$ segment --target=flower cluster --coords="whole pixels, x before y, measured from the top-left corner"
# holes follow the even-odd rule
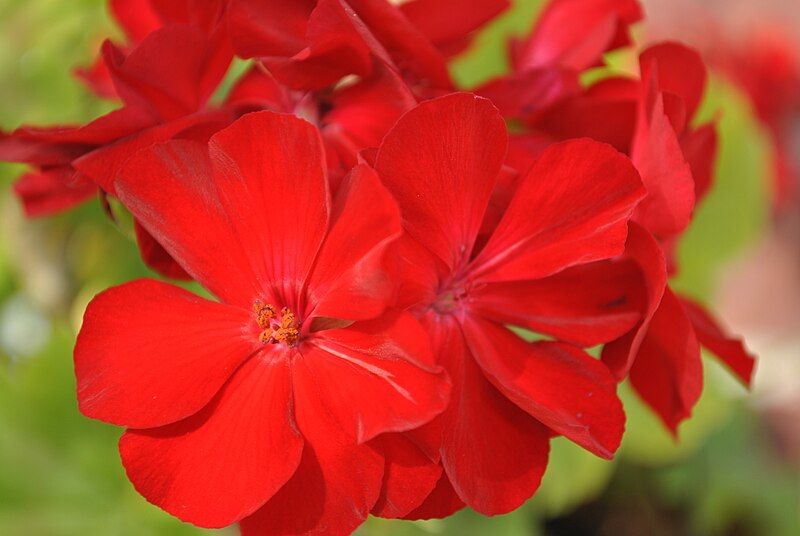
[[[416,519],[446,517],[466,505],[488,516],[512,511],[534,494],[546,469],[550,438],[561,435],[604,459],[613,457],[624,434],[625,414],[615,391],[625,378],[672,431],[690,415],[702,389],[701,345],[717,356],[747,385],[754,359],[697,304],[670,289],[669,278],[678,269],[675,249],[711,184],[717,144],[715,124],[695,125],[707,73],[696,52],[677,43],[654,44],[640,54],[640,77],[609,76],[587,86],[578,80],[611,50],[631,45],[628,28],[643,16],[636,0],[551,0],[527,38],[511,43],[511,73],[465,93],[448,73],[448,60],[466,48],[475,32],[509,6],[507,0],[169,0],[110,0],[128,42],[103,44],[101,60],[78,75],[98,95],[119,100],[120,108],[81,127],[22,128],[0,137],[0,157],[32,166],[15,186],[29,216],[61,211],[96,195],[115,198],[134,215],[141,258],[164,277],[198,281],[215,299],[206,299],[167,282],[145,279],[108,289],[89,303],[74,352],[79,408],[87,416],[127,428],[118,445],[128,477],[145,498],[176,517],[206,528],[239,523],[244,534],[350,533],[369,516]],[[235,56],[250,63],[229,91],[219,90]]]

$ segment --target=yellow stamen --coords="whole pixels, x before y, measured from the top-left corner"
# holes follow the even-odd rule
[[[275,344],[282,343],[288,346],[292,346],[296,345],[300,337],[300,329],[295,315],[288,307],[283,307],[278,315],[275,307],[270,304],[266,304],[260,300],[256,300],[253,305],[257,323],[262,330],[259,336],[259,340],[264,344]]]
[[[266,328],[270,326],[270,321],[276,318],[277,315],[275,307],[269,304],[265,304],[259,300],[256,300],[253,305],[253,309],[256,314],[257,324],[262,328]]]

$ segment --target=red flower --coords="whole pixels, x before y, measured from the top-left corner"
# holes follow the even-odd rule
[[[231,0],[229,11],[231,32],[237,54],[243,57],[258,57],[281,83],[296,89],[319,89],[330,85],[347,75],[370,76],[376,58],[391,65],[414,85],[447,90],[453,86],[446,65],[446,55],[463,47],[470,33],[506,8],[508,0],[472,0],[465,6],[463,1],[445,0],[416,0],[398,8],[386,0],[281,0],[264,3],[258,0]]]
[[[642,269],[645,283],[651,290],[666,285],[667,275],[676,271],[675,250],[682,235],[690,223],[696,201],[704,197],[711,185],[717,143],[714,123],[695,128],[689,126],[702,98],[706,82],[705,66],[696,51],[675,43],[665,43],[650,47],[641,54],[642,85],[638,105],[638,118],[631,147],[632,158],[648,191],[648,197],[638,206],[634,219],[657,239],[666,257],[666,268],[653,264],[655,246],[631,245],[634,251],[644,247],[650,250],[645,256],[634,252],[633,257]],[[678,424],[689,416],[702,391],[703,375],[700,346],[706,346],[731,368],[745,385],[749,385],[755,359],[746,352],[741,342],[725,335],[712,318],[695,304],[680,298],[668,286],[660,298],[656,292],[648,299],[642,322],[632,335],[605,347],[603,357],[620,379],[629,373],[632,386],[656,412],[671,431],[676,434]],[[641,235],[637,240],[641,243],[650,239]]]
[[[68,209],[94,195],[99,190],[113,195],[113,180],[119,168],[132,153],[153,143],[175,137],[204,139],[233,120],[230,111],[206,108],[207,101],[228,68],[233,55],[228,45],[210,40],[198,26],[180,24],[156,30],[127,55],[108,41],[103,45],[103,59],[124,106],[83,126],[46,128],[21,127],[11,134],[0,133],[0,159],[31,164],[37,170],[20,178],[16,189],[28,216],[38,216]],[[186,278],[186,274],[172,261],[144,230],[137,228],[137,238],[145,261],[157,271],[171,277]]]
[[[80,410],[88,416],[130,428],[119,441],[123,463],[134,486],[150,501],[182,519],[206,527],[220,527],[241,520],[244,533],[350,532],[363,521],[378,499],[384,472],[383,447],[369,442],[380,434],[410,430],[430,420],[445,407],[449,388],[432,361],[426,334],[409,314],[387,310],[394,288],[384,269],[385,255],[401,232],[398,207],[370,168],[359,165],[346,179],[336,196],[329,200],[322,143],[316,128],[293,116],[262,112],[245,116],[212,137],[207,147],[194,141],[168,141],[143,150],[129,160],[115,184],[118,197],[177,261],[221,301],[208,301],[172,285],[140,279],[97,295],[88,308],[74,353]]]
[[[744,384],[749,384],[754,362],[740,341],[724,334],[709,315],[675,294],[668,286],[668,276],[677,270],[675,252],[680,239],[691,222],[696,202],[705,196],[711,185],[717,146],[716,128],[713,122],[694,128],[692,122],[705,90],[707,70],[696,51],[676,43],[663,43],[649,47],[640,55],[641,80],[609,77],[577,95],[566,99],[530,120],[527,125],[533,135],[550,143],[554,140],[585,136],[609,143],[630,154],[647,190],[647,196],[637,207],[632,219],[640,225],[632,227],[624,257],[604,266],[609,278],[619,282],[615,292],[628,303],[638,303],[641,316],[636,328],[623,337],[606,345],[602,357],[620,381],[630,375],[632,386],[655,411],[674,434],[680,422],[689,416],[701,393],[703,378],[700,345],[706,346],[734,371]],[[619,272],[639,272],[639,278],[623,278],[612,275]],[[527,159],[535,158],[540,146]]]
[[[33,128],[24,126],[9,135],[0,135],[0,158],[7,161],[24,162],[37,167],[42,174],[61,179],[64,185],[87,185],[93,183],[111,192],[113,178],[122,162],[136,150],[157,141],[190,134],[200,125],[230,122],[228,115],[217,112],[202,113],[208,98],[227,69],[232,56],[210,48],[205,36],[194,26],[178,25],[153,32],[127,56],[108,41],[103,48],[104,59],[124,104],[121,108],[80,127]],[[56,198],[50,205],[61,209],[69,207],[69,199],[59,200],[60,189],[53,189],[51,196]],[[28,198],[22,197],[29,214],[40,214],[45,212],[32,203],[28,208]]]
[[[713,122],[696,128],[691,125],[706,86],[706,68],[696,51],[676,43],[662,43],[648,48],[640,55],[641,79],[609,78],[596,83],[580,94],[566,99],[527,123],[531,131],[555,140],[586,136],[609,143],[631,156],[648,191],[648,197],[638,206],[634,219],[655,235],[667,251],[670,265],[674,265],[672,246],[675,240],[689,225],[696,200],[704,196],[710,186],[717,145],[716,132]]]
[[[204,140],[244,112],[262,109],[293,113],[313,121],[320,127],[325,141],[331,179],[335,186],[357,162],[358,152],[367,147],[376,146],[398,117],[417,102],[410,91],[394,72],[382,65],[376,65],[371,76],[355,83],[315,93],[294,92],[276,83],[269,74],[255,68],[238,82],[221,108],[207,106],[207,100],[228,67],[231,52],[224,46],[218,46],[198,26],[172,25],[149,34],[127,57],[109,42],[104,46],[104,57],[117,90],[124,100],[123,107],[82,127],[47,129],[22,128],[12,134],[0,136],[0,158],[32,164],[39,169],[21,178],[16,188],[29,215],[44,215],[70,208],[95,194],[98,186],[108,194],[115,195],[113,180],[121,166],[132,153],[155,142],[175,137]],[[144,261],[162,275],[175,278],[187,278],[186,274],[138,223],[135,233]]]
[[[644,191],[630,161],[609,147],[586,140],[551,146],[521,181],[508,208],[483,247],[474,247],[506,151],[507,137],[504,121],[487,100],[462,93],[427,101],[405,115],[386,136],[377,154],[376,170],[401,207],[406,233],[401,256],[405,262],[401,302],[420,317],[430,333],[439,362],[449,371],[454,384],[452,403],[440,419],[411,435],[434,451],[441,435],[440,461],[458,497],[480,513],[495,514],[512,510],[533,494],[546,467],[549,436],[561,433],[596,454],[610,459],[620,442],[625,420],[612,377],[603,365],[577,348],[560,342],[526,343],[505,326],[514,325],[589,345],[613,339],[632,328],[636,315],[605,316],[600,313],[614,307],[597,294],[596,318],[569,306],[576,301],[570,292],[582,293],[581,277],[567,269],[622,253],[629,218]],[[434,493],[451,507],[455,504],[444,483]]]

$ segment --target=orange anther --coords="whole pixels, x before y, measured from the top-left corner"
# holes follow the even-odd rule
[[[263,302],[257,299],[253,305],[253,309],[256,315],[256,319],[259,326],[262,330],[259,336],[259,340],[264,344],[275,344],[282,343],[288,346],[292,346],[296,345],[300,337],[300,331],[295,314],[287,307],[283,307],[278,315],[274,306]]]

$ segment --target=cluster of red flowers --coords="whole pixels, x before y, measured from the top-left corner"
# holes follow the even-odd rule
[[[445,517],[466,506],[488,515],[512,511],[535,493],[547,465],[550,438],[561,435],[603,458],[614,457],[626,422],[616,386],[625,378],[672,431],[689,416],[702,390],[701,344],[719,357],[746,384],[754,364],[739,340],[729,338],[699,305],[669,289],[669,278],[677,268],[675,248],[712,181],[717,141],[714,124],[695,126],[693,118],[704,93],[706,71],[695,52],[677,43],[654,44],[640,55],[641,77],[607,77],[587,87],[578,82],[582,72],[602,64],[604,52],[630,45],[629,27],[643,16],[636,0],[552,0],[527,38],[510,46],[513,73],[462,93],[448,74],[448,60],[468,46],[473,33],[507,8],[507,0],[111,0],[111,7],[129,42],[103,45],[101,61],[79,75],[98,95],[119,99],[122,107],[82,127],[21,129],[0,138],[0,157],[33,166],[15,187],[29,215],[52,214],[97,194],[115,197],[134,215],[142,259],[164,276],[196,280],[218,299],[207,300],[166,282],[144,279],[104,291],[89,304],[74,352],[80,410],[87,416],[128,428],[118,445],[127,474],[142,496],[180,519],[208,528],[240,523],[243,534],[349,533],[370,515],[409,519]],[[222,100],[214,97],[235,56],[252,62]]]

